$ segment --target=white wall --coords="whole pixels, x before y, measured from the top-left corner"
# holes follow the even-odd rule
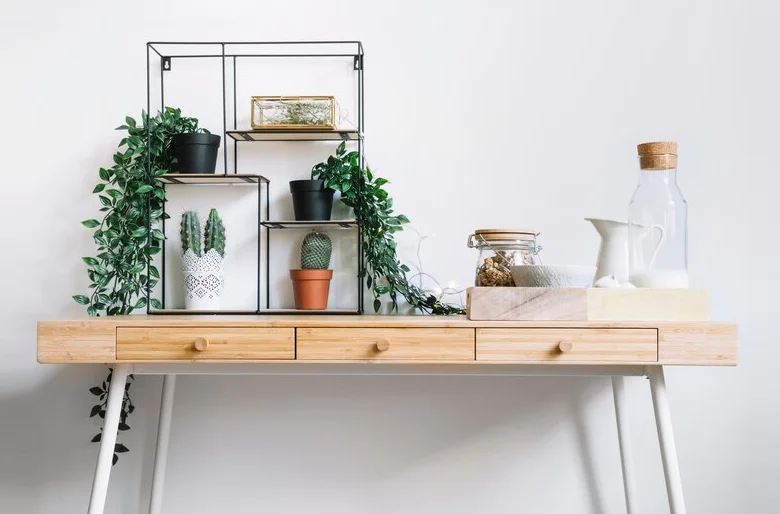
[[[87,231],[78,224],[99,208],[90,191],[119,138],[111,129],[145,103],[144,42],[148,40],[362,39],[366,46],[367,132],[371,165],[392,180],[396,204],[428,238],[423,250],[427,270],[462,287],[470,282],[476,256],[464,247],[467,233],[482,226],[530,227],[541,231],[546,262],[591,263],[599,240],[583,216],[624,217],[636,174],[635,144],[644,140],[671,139],[680,142],[680,182],[690,204],[690,260],[693,285],[711,290],[715,318],[741,323],[740,367],[733,369],[672,369],[667,377],[689,513],[771,513],[780,510],[777,388],[772,365],[780,351],[772,335],[780,249],[776,234],[778,79],[775,65],[780,7],[772,1],[526,1],[266,2],[182,0],[121,2],[33,0],[3,4],[0,25],[2,56],[0,139],[3,152],[0,196],[3,224],[0,353],[0,513],[84,513],[97,447],[87,442],[99,426],[87,417],[92,399],[86,389],[105,374],[102,366],[42,366],[35,363],[35,321],[83,315],[69,296],[85,289],[86,279],[79,257],[93,251]],[[183,378],[178,385],[165,504],[165,513],[214,512],[497,514],[514,512],[623,513],[611,396],[605,379],[438,378]],[[107,513],[142,513],[147,501],[160,380],[141,376],[133,388],[138,408],[123,439],[131,449],[114,469]],[[667,511],[646,381],[628,381],[642,512]],[[405,256],[412,257],[415,237],[404,238]]]

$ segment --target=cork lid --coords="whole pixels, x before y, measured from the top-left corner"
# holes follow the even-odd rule
[[[643,170],[662,170],[675,169],[677,166],[677,142],[648,142],[637,145],[637,149],[640,162],[640,168]]]
[[[492,228],[488,229],[481,229],[475,230],[474,235],[486,241],[492,241],[512,239],[517,239],[534,240],[538,234],[537,232],[529,230],[509,229],[501,229]]]

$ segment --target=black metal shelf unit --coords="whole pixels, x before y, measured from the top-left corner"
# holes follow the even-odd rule
[[[364,53],[361,41],[297,41],[289,42],[147,42],[147,112],[152,114],[152,75],[159,72],[159,89],[160,107],[165,108],[165,75],[175,69],[177,61],[183,59],[216,59],[221,61],[222,125],[223,143],[223,173],[211,174],[167,174],[161,177],[165,189],[173,185],[220,186],[257,186],[257,225],[256,308],[203,311],[167,308],[166,291],[165,241],[162,242],[160,281],[162,310],[151,307],[152,290],[147,287],[147,314],[217,314],[240,315],[271,314],[362,314],[364,301],[363,272],[364,266],[362,225],[356,220],[334,220],[327,222],[305,221],[278,221],[270,219],[270,179],[261,175],[238,173],[239,143],[254,142],[282,142],[345,141],[355,143],[361,165],[365,163],[363,151],[364,111]],[[242,60],[291,58],[350,59],[355,73],[357,104],[357,129],[315,130],[251,130],[238,128],[237,97],[237,67]],[[270,234],[274,229],[312,229],[357,230],[357,256],[356,272],[357,284],[357,304],[355,309],[330,309],[319,311],[271,308],[270,277]],[[263,267],[265,272],[265,308],[261,301],[261,276]],[[228,139],[232,142],[232,172],[229,165]],[[228,106],[228,96],[232,92],[232,123]],[[232,72],[232,91],[228,86],[229,68]],[[265,245],[262,244],[261,230],[266,230]],[[263,265],[263,249],[265,253],[265,265]],[[166,233],[164,220],[162,230]]]

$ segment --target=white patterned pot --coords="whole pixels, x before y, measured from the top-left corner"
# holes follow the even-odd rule
[[[182,256],[182,267],[184,276],[185,294],[185,308],[189,310],[219,310],[224,286],[224,260],[216,250],[211,249],[201,257],[197,257],[189,248]]]

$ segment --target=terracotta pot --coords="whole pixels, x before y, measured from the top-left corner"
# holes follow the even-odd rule
[[[327,308],[329,289],[330,282],[334,271],[329,269],[324,270],[318,269],[291,269],[290,274],[293,284],[295,303],[296,309],[311,310],[323,310]]]

